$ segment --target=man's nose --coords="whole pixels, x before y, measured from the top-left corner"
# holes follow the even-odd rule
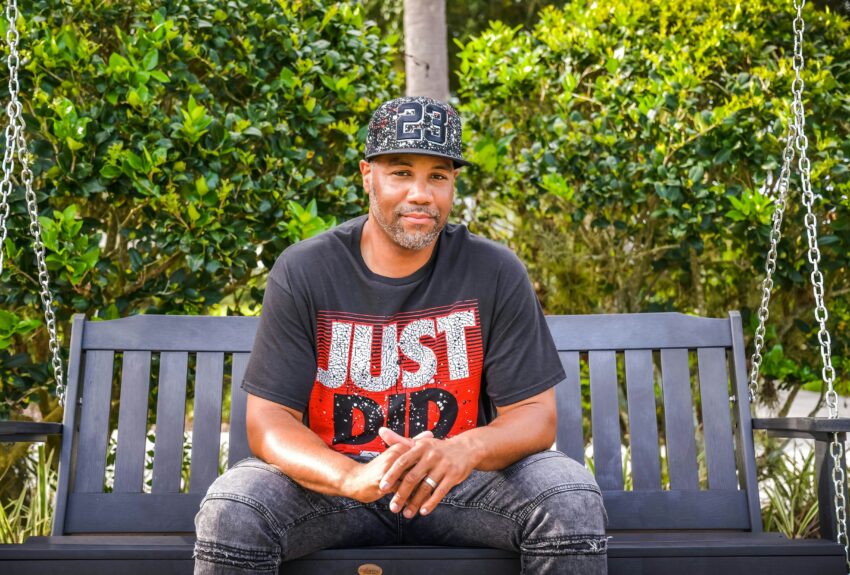
[[[433,198],[427,178],[415,178],[411,185],[407,195],[407,201],[419,204],[430,204]]]

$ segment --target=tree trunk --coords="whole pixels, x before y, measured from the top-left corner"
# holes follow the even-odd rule
[[[448,54],[445,0],[404,0],[404,24],[406,75],[406,95],[411,96],[426,96],[445,101],[449,98]]]

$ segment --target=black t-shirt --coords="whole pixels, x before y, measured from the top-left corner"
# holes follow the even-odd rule
[[[440,439],[486,424],[495,417],[494,406],[510,405],[553,387],[565,377],[541,308],[522,264],[508,248],[470,233],[464,225],[447,224],[428,263],[406,278],[389,278],[370,272],[362,257],[359,240],[367,216],[358,217],[318,236],[288,247],[279,257],[269,275],[260,322],[243,385],[246,392],[305,412],[305,423],[332,448],[343,453],[382,452],[386,447],[376,432],[382,425],[410,438],[429,428]]]

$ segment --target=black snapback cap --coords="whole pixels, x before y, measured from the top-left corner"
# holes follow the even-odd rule
[[[460,117],[455,109],[448,104],[432,98],[424,97],[401,97],[384,103],[375,111],[369,123],[366,146],[366,159],[370,160],[379,155],[412,153],[444,157],[452,160],[456,166],[467,166],[471,164],[463,159],[461,151],[462,135],[462,126]]]

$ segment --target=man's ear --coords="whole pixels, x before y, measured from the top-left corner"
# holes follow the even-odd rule
[[[363,186],[364,190],[368,193],[370,186],[372,174],[372,164],[365,160],[361,160],[359,166],[363,182]]]

